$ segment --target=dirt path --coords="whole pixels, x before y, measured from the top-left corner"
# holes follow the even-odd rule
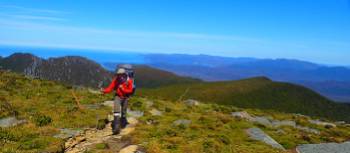
[[[106,128],[102,130],[92,129],[84,130],[86,131],[82,134],[77,136],[69,139],[65,144],[65,152],[68,153],[82,153],[90,150],[94,150],[98,152],[111,152],[115,153],[119,152],[124,153],[132,153],[136,151],[138,147],[137,145],[132,145],[131,146],[130,141],[122,139],[123,136],[127,135],[133,131],[134,131],[135,127],[138,122],[136,118],[132,117],[128,118],[129,124],[130,123],[126,128],[122,129],[119,135],[112,135],[112,131],[110,123],[108,124],[107,124]]]

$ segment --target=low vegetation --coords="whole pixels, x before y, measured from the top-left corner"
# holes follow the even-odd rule
[[[218,153],[223,152],[239,152],[250,153],[263,152],[276,153],[281,151],[261,142],[250,139],[245,130],[252,127],[259,127],[287,149],[291,149],[299,144],[327,142],[342,142],[350,139],[350,127],[340,126],[329,128],[308,123],[308,117],[285,113],[276,110],[239,108],[231,105],[222,105],[211,103],[203,103],[191,106],[181,102],[191,96],[181,96],[185,90],[177,88],[170,97],[178,100],[162,100],[152,97],[168,92],[165,90],[156,95],[148,96],[151,92],[142,90],[138,93],[145,93],[144,97],[136,96],[131,98],[129,106],[133,110],[143,111],[144,115],[140,119],[134,132],[122,139],[129,140],[134,144],[138,144],[150,153],[174,153],[187,152],[191,153],[208,152]],[[64,145],[64,139],[54,137],[60,133],[61,128],[77,129],[92,128],[104,128],[100,124],[104,122],[107,115],[112,109],[99,105],[103,101],[111,99],[113,95],[105,96],[94,93],[84,88],[77,88],[50,81],[29,78],[15,73],[0,71],[0,119],[13,116],[19,119],[25,119],[28,123],[12,127],[0,128],[0,152],[10,153],[23,152],[62,152]],[[318,129],[320,134],[309,133],[287,126],[276,128],[265,126],[242,119],[232,117],[230,112],[246,111],[250,114],[258,116],[270,116],[279,120],[294,120],[300,125]],[[106,143],[95,144],[93,151],[102,152],[109,147]],[[151,109],[161,111],[159,115],[152,115]],[[243,82],[241,91],[245,91]],[[228,101],[222,100],[223,104]],[[236,92],[238,87],[234,86]],[[187,92],[192,93],[192,89]],[[208,98],[206,102],[212,100]],[[88,108],[96,105],[100,106]]]
[[[208,82],[204,82],[193,84],[181,84],[151,89],[147,89],[139,90],[138,95],[146,95],[152,98],[157,98],[174,101],[181,99],[197,99],[204,102],[235,106],[245,108],[271,109],[289,113],[299,113],[307,115],[325,118],[334,120],[338,120],[350,122],[350,105],[335,103],[311,90],[304,87],[288,83],[275,82],[263,77],[254,78],[236,81]]]
[[[71,86],[64,85],[51,81],[41,80],[28,78],[22,75],[1,71],[0,74],[0,108],[1,110],[0,119],[10,116],[15,116],[20,119],[25,119],[29,123],[11,128],[0,128],[0,152],[39,152],[48,151],[48,152],[62,149],[63,140],[52,137],[59,133],[59,128],[71,128],[76,129],[97,126],[97,120],[105,118],[110,111],[110,109],[106,107],[102,107],[97,109],[79,109],[77,102],[72,93],[73,91],[77,97],[82,107],[99,103],[112,97],[89,93],[88,89],[75,89]]]
[[[134,98],[131,102],[131,108],[137,110],[143,110],[146,114],[140,118],[140,122],[131,137],[134,144],[140,144],[146,148],[147,152],[152,153],[167,152],[176,153],[188,152],[195,153],[199,152],[214,153],[239,152],[250,153],[263,153],[284,152],[273,148],[261,142],[250,139],[245,130],[252,127],[259,127],[273,138],[289,151],[296,147],[299,144],[330,142],[342,142],[350,139],[350,127],[340,126],[328,129],[322,126],[314,125],[308,122],[309,117],[279,112],[271,110],[247,109],[238,108],[231,106],[225,106],[214,104],[201,104],[197,106],[189,106],[181,102],[177,102],[162,100],[156,100],[152,101],[145,98]],[[311,127],[320,130],[320,134],[309,133],[289,126],[284,126],[276,128],[265,126],[242,119],[232,117],[230,113],[237,111],[246,111],[250,114],[258,116],[268,116],[280,120],[292,120],[303,126]],[[149,111],[154,108],[162,112],[162,116],[153,116]],[[183,124],[177,125],[173,123],[180,119],[189,120],[190,124]],[[154,106],[147,107],[151,101]]]

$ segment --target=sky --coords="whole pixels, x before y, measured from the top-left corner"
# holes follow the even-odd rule
[[[55,1],[29,0],[0,0],[0,45],[78,49],[85,49],[108,52],[127,51],[125,52],[203,54],[236,57],[279,58],[291,58],[325,64],[350,66],[350,0],[344,0],[214,0],[107,0],[103,1],[97,0],[59,0]]]

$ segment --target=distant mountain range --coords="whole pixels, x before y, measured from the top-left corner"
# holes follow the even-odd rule
[[[200,100],[204,102],[213,102],[226,105],[231,105],[248,108],[271,109],[286,112],[301,113],[313,116],[318,116],[325,117],[337,120],[344,120],[349,121],[348,113],[350,106],[343,104],[337,104],[313,91],[300,86],[288,83],[275,82],[265,77],[260,77],[235,81],[207,82],[189,77],[184,77],[178,76],[173,73],[143,65],[135,65],[136,79],[136,84],[139,88],[137,94],[144,96],[155,97],[176,100],[180,98],[192,98]],[[31,54],[21,53],[16,53],[0,59],[0,65],[1,69],[9,70],[25,74],[36,78],[59,81],[71,85],[87,86],[96,88],[102,86],[106,86],[110,81],[113,75],[113,72],[106,70],[99,64],[89,59],[77,56],[71,56],[43,59]],[[211,70],[208,74],[216,74],[216,67],[212,67],[197,65],[192,65],[192,67],[201,67],[205,70]],[[312,64],[303,63],[302,65],[312,70],[314,69]],[[187,69],[187,66],[174,64],[173,67]],[[193,73],[201,72],[197,69],[193,69]],[[348,93],[347,89],[338,91]],[[223,67],[218,59],[217,64]],[[293,64],[288,68],[293,69]],[[312,84],[316,89],[318,82],[316,85]],[[347,84],[343,84],[346,88]]]
[[[47,60],[51,57],[61,57],[65,55],[78,55],[86,57],[100,64],[105,68],[109,70],[114,70],[117,63],[129,63],[141,65],[146,65],[177,74],[177,75],[198,78],[207,81],[215,81],[236,80],[253,77],[261,76],[265,76],[275,81],[280,81],[294,83],[302,85],[312,89],[325,96],[339,102],[350,102],[350,68],[345,66],[329,66],[297,60],[285,59],[261,59],[245,57],[236,58],[232,57],[224,57],[204,55],[165,54],[146,54],[122,52],[118,53],[104,52],[97,52],[77,50],[61,50],[57,51],[52,49],[19,48],[18,50],[28,50],[32,53],[42,56]],[[14,49],[4,48],[0,48],[2,55],[9,56]],[[99,83],[95,82],[93,84]]]
[[[146,62],[145,64],[184,76],[188,76],[202,79],[208,81],[236,80],[253,77],[264,76],[276,81],[282,81],[300,84],[312,89],[336,101],[343,102],[350,102],[350,69],[346,67],[334,66],[327,66],[298,60],[282,59],[266,59],[244,58],[238,58],[222,57],[203,55],[162,54],[145,54],[144,58]],[[115,63],[104,63],[105,67],[110,68],[114,67]]]

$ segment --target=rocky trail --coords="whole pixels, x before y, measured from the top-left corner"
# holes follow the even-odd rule
[[[65,144],[65,152],[68,153],[79,153],[86,152],[90,150],[93,150],[97,148],[97,150],[103,150],[103,152],[110,152],[117,153],[115,152],[126,153],[132,153],[137,152],[138,146],[136,145],[132,145],[128,139],[123,139],[123,137],[129,134],[133,131],[134,131],[135,126],[138,122],[136,118],[132,117],[131,116],[128,120],[130,124],[125,128],[121,130],[120,134],[116,135],[112,135],[112,131],[110,123],[105,126],[107,127],[101,130],[93,129],[86,129],[85,131],[78,135],[68,139]]]
[[[140,116],[135,115],[131,112],[128,114],[132,114],[128,118],[129,123],[125,128],[121,130],[120,134],[116,135],[113,135],[112,132],[111,122],[113,118],[112,116],[109,116],[109,123],[103,129],[99,130],[95,128],[86,129],[82,132],[79,133],[68,139],[65,143],[65,153],[82,153],[92,151],[96,152],[111,153],[133,153],[135,152],[142,153],[141,148],[137,145],[131,144],[130,140],[124,137],[133,132],[138,121],[137,118]],[[113,107],[113,102],[111,101],[107,101],[102,105]]]

